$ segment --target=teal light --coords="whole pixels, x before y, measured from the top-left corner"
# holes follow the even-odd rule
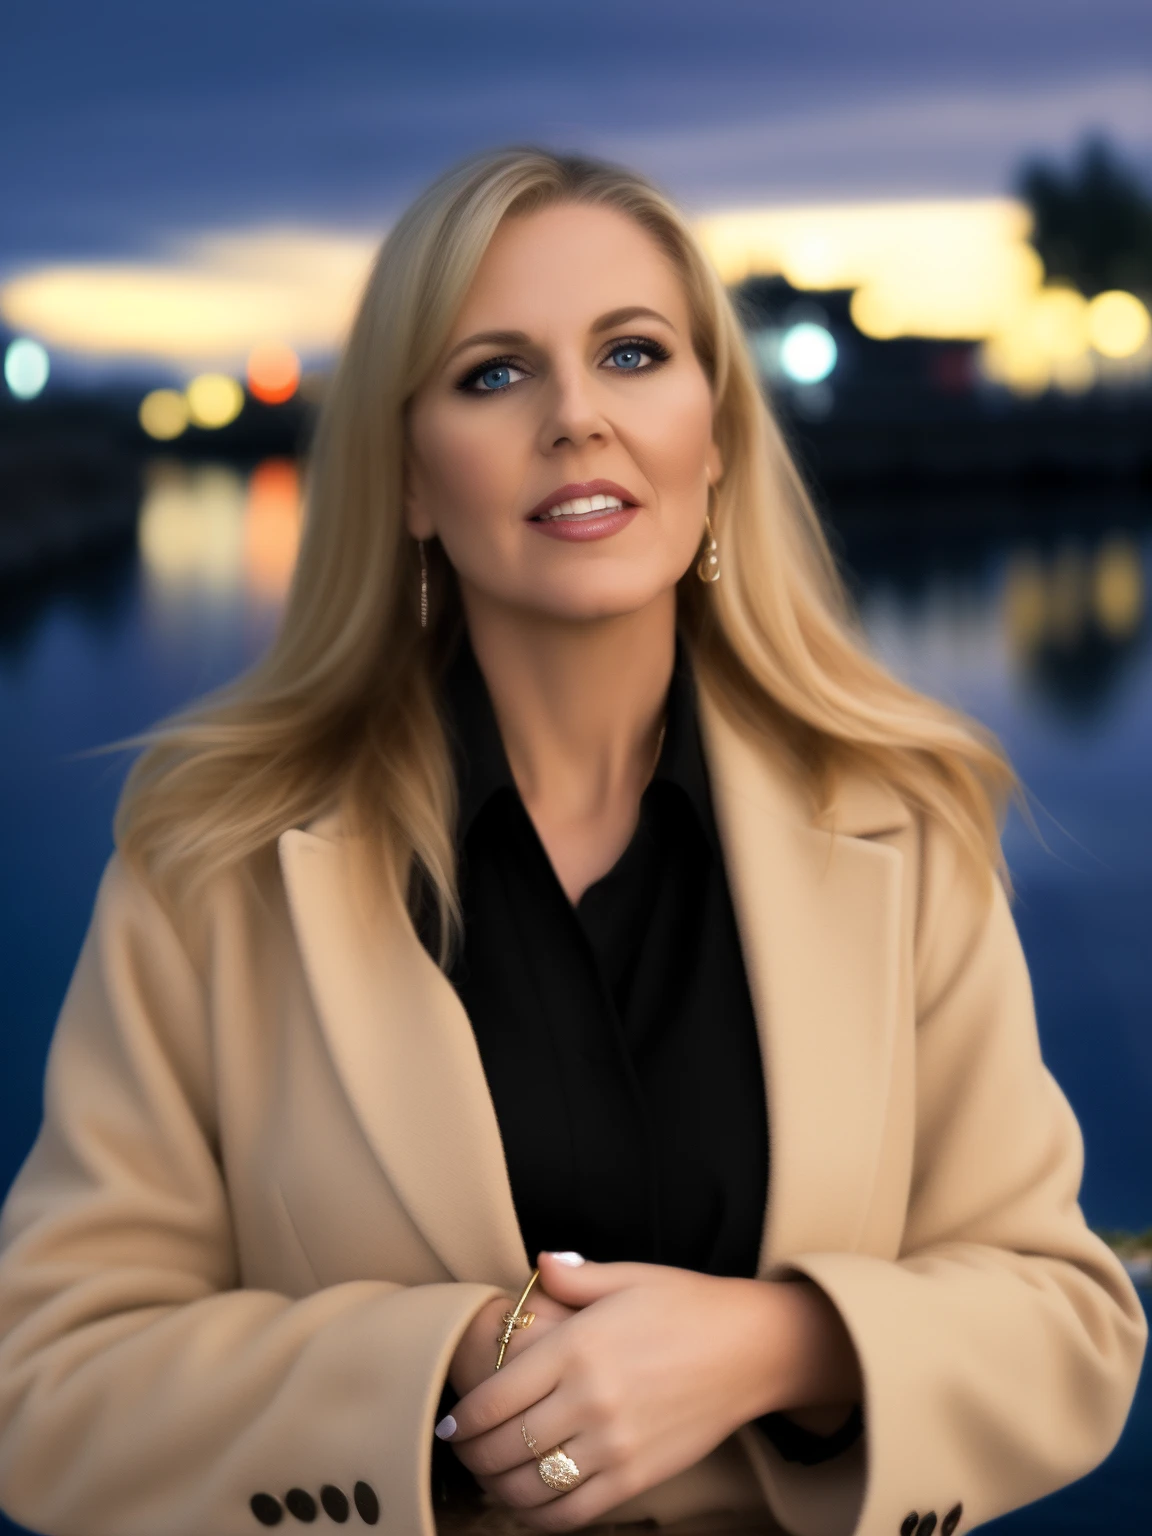
[[[4,377],[9,390],[17,399],[30,400],[39,395],[46,385],[49,374],[49,358],[46,349],[38,342],[30,338],[17,338],[10,343],[6,351],[4,361]]]
[[[780,365],[787,376],[797,384],[815,384],[827,378],[834,368],[837,360],[837,347],[834,338],[826,328],[813,322],[805,322],[792,326],[784,335],[780,344]]]

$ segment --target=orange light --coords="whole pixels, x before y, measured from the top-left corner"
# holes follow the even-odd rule
[[[300,380],[300,363],[296,354],[286,345],[274,343],[257,346],[248,356],[247,380],[250,393],[265,404],[277,404],[285,402],[295,394]]]

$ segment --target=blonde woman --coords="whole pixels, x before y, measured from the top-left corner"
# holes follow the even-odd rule
[[[126,786],[111,860],[50,1054],[44,1128],[6,1203],[0,1241],[0,1503],[18,1521],[50,1536],[250,1536],[275,1524],[368,1524],[395,1536],[446,1530],[737,1530],[819,1536],[952,1536],[1074,1480],[1108,1455],[1129,1411],[1146,1338],[1142,1310],[1120,1264],[1086,1226],[1077,1203],[1083,1148],[1072,1110],[1044,1066],[998,838],[1013,771],[981,727],[898,683],[867,655],[817,523],[760,394],[733,308],[682,216],[640,176],[597,162],[519,147],[475,158],[434,183],[385,240],[326,403],[313,459],[306,533],[280,636],[250,676],[157,733]]]

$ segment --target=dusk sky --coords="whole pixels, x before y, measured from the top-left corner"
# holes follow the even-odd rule
[[[758,203],[1008,191],[1019,158],[1036,150],[1064,157],[1088,129],[1104,130],[1152,176],[1152,3],[1148,0],[918,0],[810,0],[786,6],[755,0],[589,0],[581,5],[533,0],[288,0],[207,0],[188,8],[117,0],[19,0],[5,12],[0,70],[0,274],[53,260],[152,257],[205,233],[286,224],[375,231],[433,174],[474,149],[530,140],[601,153],[648,171],[694,212]]]

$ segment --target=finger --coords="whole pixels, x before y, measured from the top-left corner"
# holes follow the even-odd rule
[[[533,1468],[538,1454],[543,1455],[563,1438],[575,1433],[578,1417],[568,1391],[561,1387],[543,1399],[489,1431],[476,1436],[454,1448],[459,1459],[475,1477],[493,1477],[524,1467]]]
[[[638,1490],[616,1473],[599,1473],[580,1483],[574,1490],[564,1493],[558,1492],[544,1502],[532,1504],[513,1503],[509,1506],[515,1509],[517,1522],[527,1530],[552,1531],[586,1530],[590,1524],[627,1501]],[[493,1491],[492,1498],[497,1503],[505,1502]]]
[[[576,1315],[574,1309],[542,1292],[533,1295],[534,1308],[525,1308],[525,1313],[533,1319],[529,1324],[513,1329],[505,1350],[504,1367],[513,1358],[540,1341],[544,1336],[561,1323]]]
[[[602,1263],[584,1260],[579,1254],[566,1254],[563,1258],[555,1253],[540,1251],[536,1260],[540,1273],[539,1285],[548,1294],[570,1306],[580,1308],[601,1297],[636,1285],[657,1283],[674,1271],[671,1267],[628,1261]]]
[[[529,1529],[547,1532],[582,1530],[591,1522],[624,1502],[639,1491],[639,1485],[635,1486],[619,1472],[605,1472],[591,1475],[570,1492],[556,1494],[551,1500],[535,1505],[519,1506],[518,1520]]]
[[[507,1471],[485,1477],[484,1484],[496,1500],[517,1509],[534,1509],[568,1496],[568,1490],[554,1488],[540,1473],[541,1461],[560,1453],[566,1460],[563,1464],[566,1469],[574,1468],[580,1477],[575,1487],[579,1487],[602,1471],[603,1456],[597,1453],[595,1432],[590,1432],[554,1439],[550,1433],[537,1443],[538,1455]]]
[[[549,1395],[558,1384],[561,1356],[555,1342],[564,1330],[558,1324],[535,1347],[523,1349],[518,1355],[463,1396],[451,1411],[456,1426],[451,1434],[442,1437],[455,1447],[496,1428],[506,1421],[524,1413],[529,1407]]]

